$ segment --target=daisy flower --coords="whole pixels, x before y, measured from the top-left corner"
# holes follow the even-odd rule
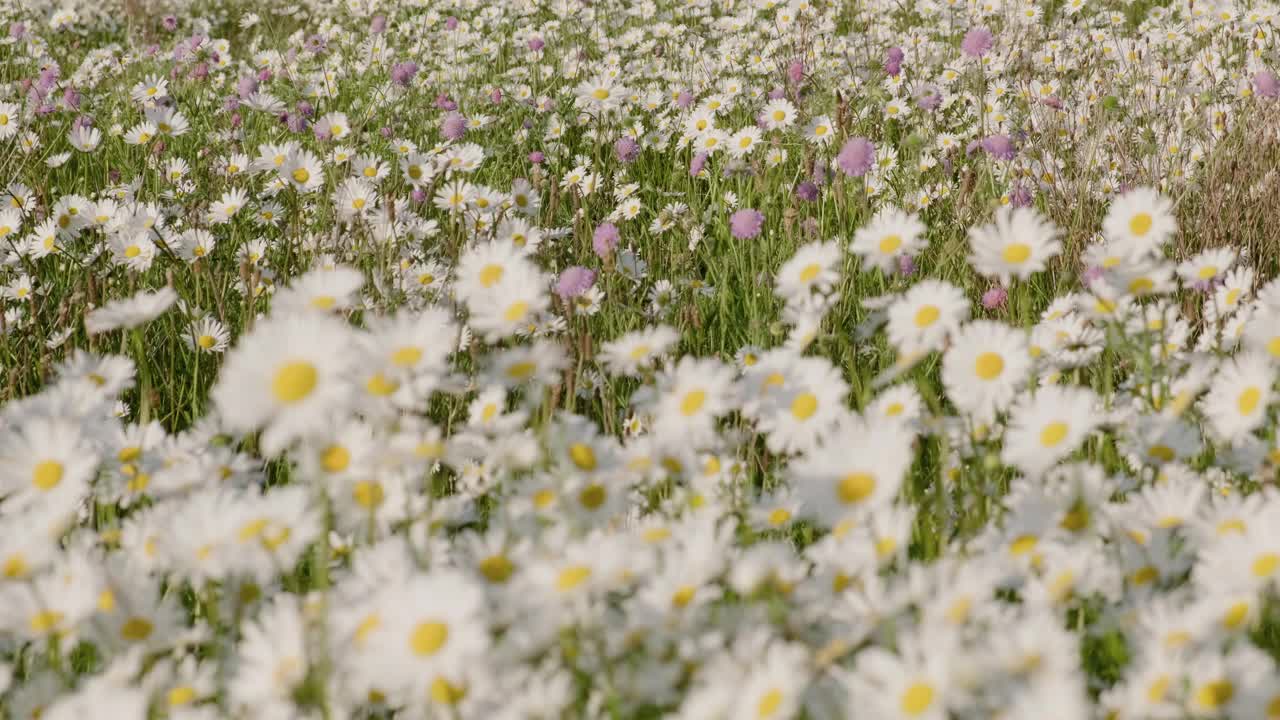
[[[1235,441],[1262,425],[1267,419],[1268,408],[1273,396],[1276,376],[1275,366],[1262,353],[1247,353],[1233,358],[1223,363],[1210,385],[1209,391],[1202,402],[1202,408],[1212,427],[1219,437],[1227,441]]]
[[[326,315],[307,313],[274,315],[258,322],[228,355],[210,396],[226,428],[241,434],[264,428],[262,443],[264,453],[275,454],[296,438],[321,428],[333,412],[340,410],[348,400],[346,385],[342,380],[351,360],[351,331],[346,324]]]
[[[153,292],[142,291],[127,299],[113,301],[86,314],[84,322],[88,334],[97,334],[116,329],[137,327],[151,321],[163,313],[178,300],[177,292],[167,286]]]
[[[1107,239],[1132,248],[1140,254],[1156,255],[1177,230],[1177,222],[1173,215],[1173,203],[1153,188],[1141,187],[1113,199],[1103,223],[1103,232]]]
[[[915,256],[924,246],[925,225],[916,216],[894,207],[886,207],[878,212],[870,223],[857,231],[850,246],[851,251],[861,257],[864,263],[879,269],[882,273],[891,274],[897,270],[898,259],[903,256]]]
[[[1051,385],[1038,389],[1032,397],[1027,397],[1012,409],[1008,427],[1005,433],[1003,460],[1030,475],[1040,474],[1075,450],[1098,424],[1098,399],[1092,391],[1086,388]]]
[[[969,230],[971,253],[969,260],[976,272],[984,276],[996,278],[1006,287],[1014,276],[1025,280],[1035,273],[1045,269],[1047,262],[1061,251],[1057,228],[1034,209],[1027,207],[1015,208],[1003,206],[997,210],[994,224],[974,227]]]
[[[960,289],[949,283],[935,280],[924,280],[914,286],[890,306],[888,312],[888,338],[901,355],[909,355],[920,352],[941,349],[950,335],[956,331],[970,315],[968,300]]]
[[[657,398],[654,409],[656,433],[664,437],[677,438],[693,447],[700,447],[715,437],[714,423],[716,419],[733,409],[737,401],[733,369],[715,359],[684,356],[676,366],[658,377]]]
[[[970,414],[979,422],[988,422],[1012,401],[1017,390],[1028,381],[1031,364],[1026,333],[998,322],[986,320],[976,320],[963,327],[953,336],[952,346],[944,356],[942,378],[948,396],[961,411]]]

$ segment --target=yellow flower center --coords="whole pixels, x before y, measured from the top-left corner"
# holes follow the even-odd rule
[[[167,702],[170,707],[177,707],[189,704],[196,698],[196,690],[190,686],[180,686],[172,689],[166,694]]]
[[[489,264],[482,269],[479,275],[479,279],[482,286],[486,288],[491,288],[501,280],[505,272],[503,266],[496,264]]]
[[[326,472],[333,473],[341,472],[349,467],[351,456],[350,451],[340,445],[332,445],[324,449],[321,455],[321,465]]]
[[[864,472],[853,472],[842,477],[837,484],[837,494],[840,501],[845,504],[859,503],[865,500],[875,491],[877,483],[874,475]]]
[[[1280,566],[1280,555],[1273,553],[1264,553],[1255,559],[1251,566],[1252,573],[1257,577],[1267,577],[1275,573],[1278,566]]]
[[[940,318],[940,309],[934,305],[924,305],[916,313],[914,319],[915,325],[919,328],[925,328],[930,326]]]
[[[36,464],[33,471],[32,480],[34,486],[41,491],[48,491],[58,486],[64,475],[64,466],[58,461],[47,460]]]
[[[593,449],[588,445],[584,443],[575,443],[569,447],[569,456],[574,465],[580,469],[586,471],[593,471],[597,466],[597,460]]]
[[[1145,235],[1151,228],[1153,224],[1153,218],[1149,213],[1141,212],[1134,215],[1129,222],[1129,227],[1130,231],[1134,236],[1141,237]]]
[[[1234,685],[1231,681],[1223,679],[1204,684],[1198,689],[1195,695],[1195,702],[1202,707],[1214,709],[1220,708],[1231,701],[1235,693]]]
[[[784,696],[782,692],[776,688],[770,690],[762,696],[757,705],[757,717],[762,719],[769,718],[775,715],[782,703]]]
[[[517,301],[509,306],[505,311],[503,317],[508,322],[517,322],[521,320],[527,315],[529,307],[528,303],[523,301]]]
[[[927,711],[933,703],[935,696],[935,692],[932,686],[927,683],[917,682],[909,686],[902,695],[900,703],[900,708],[905,715],[912,716],[921,715]]]
[[[505,583],[510,577],[514,571],[514,564],[504,555],[499,554],[484,558],[479,564],[479,569],[481,573],[489,582],[497,584]]]
[[[600,507],[608,497],[605,488],[599,484],[592,484],[582,490],[579,494],[579,501],[582,506],[590,510],[594,510]]]
[[[1062,422],[1051,422],[1043,428],[1039,438],[1042,445],[1047,448],[1055,447],[1065,439],[1068,433],[1068,425]]]
[[[440,651],[448,641],[449,629],[446,624],[434,621],[420,622],[413,630],[409,640],[410,648],[414,654],[420,657],[429,657]]]
[[[367,510],[371,510],[376,508],[381,505],[385,498],[385,493],[380,483],[366,480],[358,482],[353,486],[352,492],[352,496],[356,503]]]
[[[1261,389],[1257,387],[1249,387],[1238,396],[1237,406],[1241,415],[1251,415],[1257,408],[1261,398]]]
[[[398,367],[410,367],[416,364],[420,360],[423,355],[423,351],[419,348],[414,346],[404,346],[394,351],[390,357],[392,364]]]
[[[1028,535],[1022,535],[1014,539],[1009,548],[1010,554],[1019,557],[1029,553],[1038,545],[1038,538],[1034,535],[1026,534]]]
[[[992,352],[984,352],[977,357],[975,365],[975,371],[978,377],[984,380],[993,380],[1001,374],[1004,368],[1004,363],[1003,359],[999,354]]]
[[[446,705],[455,705],[462,701],[466,694],[467,690],[464,686],[452,684],[443,677],[436,677],[433,681],[430,690],[430,695],[432,699],[438,703]]]
[[[801,421],[807,420],[816,413],[818,406],[818,402],[816,396],[811,393],[806,392],[798,395],[793,401],[791,407],[791,412],[794,418]]]
[[[570,591],[584,583],[591,576],[591,568],[583,565],[576,565],[563,569],[557,577],[556,586],[559,591],[564,592]]]
[[[151,634],[153,630],[153,624],[144,618],[138,617],[132,617],[121,626],[120,633],[121,637],[128,641],[135,642],[147,639]]]
[[[690,417],[697,413],[705,404],[706,396],[706,392],[702,390],[693,390],[685,395],[680,404],[680,413],[686,417]]]
[[[286,363],[275,374],[272,384],[272,393],[277,401],[288,404],[293,404],[301,401],[310,395],[317,385],[318,377],[317,369],[313,364],[303,361]]]
[[[1004,261],[1010,264],[1020,264],[1028,260],[1031,255],[1031,246],[1025,243],[1011,243],[1004,248],[1002,255]]]

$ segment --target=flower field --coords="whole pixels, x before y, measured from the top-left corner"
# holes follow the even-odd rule
[[[1280,719],[1280,6],[1225,0],[0,0],[0,719],[361,719],[1004,720]]]

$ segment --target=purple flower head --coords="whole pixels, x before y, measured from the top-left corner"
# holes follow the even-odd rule
[[[41,71],[38,77],[36,86],[39,93],[43,96],[56,85],[60,73],[56,67],[50,67]]]
[[[237,95],[241,98],[247,98],[251,95],[256,92],[259,86],[259,82],[255,77],[249,76],[245,76],[238,81],[236,88]]]
[[[439,94],[435,100],[435,107],[448,111],[452,111],[457,109],[457,104],[446,94]]]
[[[785,88],[779,87],[774,87],[767,95],[768,99],[772,100],[783,99],[786,97],[786,92]]]
[[[393,129],[389,126],[384,126],[380,128],[379,133],[384,139],[390,139],[394,133]]]
[[[733,237],[739,239],[749,239],[760,236],[765,219],[765,215],[756,209],[746,208],[732,214],[729,219],[730,231]]]
[[[73,129],[88,128],[94,127],[92,118],[86,115],[80,115],[72,122]]]
[[[629,136],[625,136],[614,142],[614,148],[617,159],[621,162],[628,164],[635,161],[639,154],[639,147],[635,140]]]
[[[108,179],[110,183],[115,184],[119,183],[121,178],[121,174],[119,170],[112,169],[108,171]]]
[[[270,81],[273,77],[272,71],[268,68],[264,68],[259,71],[257,76],[257,80],[259,83],[266,82]]]
[[[989,136],[981,141],[981,146],[988,154],[997,159],[1006,161],[1011,160],[1016,156],[1016,149],[1008,135],[998,134]]]
[[[381,34],[386,31],[387,23],[387,18],[383,15],[376,15],[371,19],[370,26],[370,32],[373,34]]]
[[[917,105],[922,109],[931,111],[937,109],[942,104],[942,96],[938,88],[931,84],[926,84],[919,87],[914,93]]]
[[[207,62],[201,61],[193,67],[189,74],[189,78],[196,80],[206,80],[209,74],[209,65]]]
[[[287,115],[285,122],[290,131],[297,133],[305,131],[308,126],[308,121],[302,114],[294,114],[292,115]]]
[[[531,51],[536,52],[542,50],[545,46],[545,41],[540,37],[535,36],[530,38],[527,42],[527,46]]]
[[[695,99],[692,93],[688,91],[682,91],[677,95],[676,102],[677,109],[686,109],[692,105]]]
[[[837,155],[837,165],[844,174],[854,177],[861,177],[870,171],[875,161],[875,145],[868,140],[860,137],[848,140]]]
[[[1105,271],[1101,266],[1090,266],[1083,272],[1083,280],[1087,287],[1103,278]]]
[[[787,76],[791,83],[798,86],[803,80],[805,75],[805,68],[804,63],[800,60],[795,60],[788,65]]]
[[[297,102],[296,109],[298,114],[304,117],[310,117],[314,115],[314,107],[310,102],[304,100]]]
[[[914,274],[917,268],[916,263],[913,256],[908,254],[904,254],[897,257],[898,270],[899,274],[904,277],[908,277]]]
[[[961,49],[963,53],[971,57],[979,58],[984,56],[994,47],[994,36],[988,28],[980,26],[971,29],[966,33],[961,43]]]
[[[26,35],[26,31],[27,29],[25,24],[21,22],[12,22],[9,27],[9,36],[14,39],[20,39]]]
[[[1011,194],[1010,199],[1011,205],[1016,208],[1019,207],[1027,207],[1031,206],[1034,198],[1029,188],[1023,185],[1019,184],[1014,189]]]
[[[465,135],[467,123],[464,117],[460,114],[456,112],[451,112],[444,116],[441,125],[441,131],[445,138],[452,140],[459,140]]]
[[[63,95],[63,99],[66,105],[72,109],[78,109],[81,101],[81,95],[74,87],[69,85],[65,89]]]
[[[606,222],[598,226],[593,233],[593,237],[592,242],[594,251],[600,258],[605,259],[609,257],[614,251],[620,242],[620,233],[618,228],[614,224]]]
[[[167,15],[162,20],[162,25],[166,31],[171,32],[175,31],[177,27],[177,18],[172,15]]]
[[[972,140],[967,143],[965,150],[965,154],[971,156],[982,148],[982,143],[978,140]]]
[[[817,200],[819,195],[819,190],[817,185],[812,182],[806,181],[798,184],[794,192],[798,198],[807,202],[812,202]]]
[[[580,296],[592,288],[595,281],[595,272],[583,266],[572,266],[561,272],[556,285],[556,292],[562,299],[567,300]]]
[[[316,55],[323,54],[327,48],[327,39],[319,35],[311,35],[304,44],[304,49]]]
[[[1273,98],[1280,97],[1280,84],[1275,75],[1268,71],[1263,70],[1255,74],[1252,80],[1255,88],[1258,95],[1268,98]]]
[[[416,188],[411,194],[411,198],[413,202],[420,204],[426,201],[428,196],[424,188]]]
[[[696,177],[701,173],[704,168],[708,158],[708,154],[705,152],[698,152],[692,159],[690,164],[689,173],[691,177]]]
[[[886,61],[884,67],[886,74],[890,76],[895,77],[900,74],[903,60],[905,56],[902,49],[896,46],[889,48],[886,54]]]
[[[458,27],[459,21],[455,16],[451,16],[446,19],[445,24],[446,29],[450,31],[454,30]]]
[[[501,88],[494,88],[489,95],[489,99],[491,103],[496,105],[501,103],[503,99],[503,94]]]
[[[982,296],[981,301],[984,308],[988,310],[995,310],[1004,306],[1008,298],[1008,294],[1005,288],[997,285],[986,290]]]
[[[545,160],[545,155],[540,151],[534,151],[528,154],[528,160],[531,164],[538,165],[542,164]]]
[[[408,86],[418,71],[418,66],[411,61],[394,64],[391,70],[391,78],[394,83],[400,86]]]
[[[233,112],[230,119],[231,123],[231,127],[234,129],[239,127],[242,123],[242,119],[241,115],[237,112]],[[231,100],[235,101],[235,98],[231,98]]]

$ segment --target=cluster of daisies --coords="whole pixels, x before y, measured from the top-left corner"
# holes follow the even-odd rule
[[[0,0],[0,545],[0,717],[25,719],[674,718],[689,720],[1280,718],[1280,285],[1273,258],[1208,243],[1180,217],[1221,157],[1280,155],[1275,5],[1177,2],[1144,10],[1111,0],[866,2],[306,0],[288,3]],[[1277,172],[1233,175],[1260,204],[1280,196]]]

